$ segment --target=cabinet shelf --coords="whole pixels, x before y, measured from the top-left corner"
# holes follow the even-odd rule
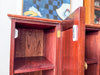
[[[100,6],[94,6],[94,9],[100,11]]]
[[[87,64],[98,64],[98,61],[94,59],[87,59],[85,60]]]
[[[17,57],[19,58],[15,58],[15,63],[14,72],[15,74],[22,73],[31,72],[45,70],[49,70],[54,68],[54,65],[44,57],[25,57],[27,58],[23,57],[25,58],[21,57],[22,58]]]
[[[90,25],[86,24],[85,26],[87,31],[96,30],[100,30],[100,24],[88,24]]]

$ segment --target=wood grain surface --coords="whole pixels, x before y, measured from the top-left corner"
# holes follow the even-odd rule
[[[60,75],[68,75],[66,74],[71,75],[84,75],[84,71],[85,55],[85,9],[81,7],[79,8],[74,12],[67,18],[64,20],[70,20],[73,22],[69,24],[74,24],[69,26],[67,24],[67,21],[64,22],[66,22],[65,24],[67,25],[63,25],[68,29],[65,30],[63,26],[62,32],[62,49],[61,47],[62,53],[62,64],[61,62],[62,66],[62,74]],[[73,31],[73,25],[76,25],[77,27],[77,31],[78,31],[76,35],[77,36],[77,40],[74,41],[73,38],[73,34],[74,36]]]
[[[57,41],[59,41],[55,39],[57,39],[57,30],[58,30],[57,28],[59,24],[62,21],[46,19],[30,17],[14,15],[9,14],[8,16],[11,18],[12,22],[12,24],[11,45],[10,65],[10,75],[57,75],[57,68],[55,67],[60,66],[56,64],[57,62],[56,56],[58,56],[58,54],[56,52],[57,49],[61,50],[58,48],[57,47]],[[15,34],[15,28],[18,29],[18,37],[16,38],[14,38]],[[48,60],[42,60],[42,58],[46,58]],[[37,59],[39,58],[36,57],[43,57],[41,58]]]
[[[39,56],[43,56],[43,33],[44,35],[43,30],[29,29],[18,29],[19,34],[18,32],[18,38],[16,38],[15,42],[16,46],[15,44],[16,57],[26,57]]]

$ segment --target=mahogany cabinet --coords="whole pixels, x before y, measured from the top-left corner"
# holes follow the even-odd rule
[[[62,71],[61,75],[100,75],[100,71],[99,66],[100,68],[100,61],[99,63],[100,59],[100,26],[98,25],[89,25],[85,24],[85,10],[84,8],[80,8],[78,9],[65,20],[61,23],[63,28],[62,31],[62,39],[61,56],[61,68],[62,66],[61,73]],[[72,22],[71,23],[70,22],[68,26],[68,21]]]
[[[8,14],[8,15],[11,19],[12,23],[11,28],[11,43],[10,60],[10,75],[57,75],[58,67],[56,66],[60,65],[56,63],[59,59],[56,58],[59,56],[58,53],[60,47],[59,39],[61,35],[60,34],[60,22],[62,21],[54,20],[44,19],[40,18],[30,17],[14,15]]]
[[[21,16],[9,14],[8,15],[11,19],[12,23],[11,28],[11,42],[10,61],[10,75],[99,75],[99,61],[100,49],[99,44],[100,46],[100,39],[99,41],[100,35],[100,26],[94,25],[96,26],[90,25],[85,25],[85,8],[81,7],[80,7],[66,19],[62,21],[46,19],[31,17]]]
[[[85,61],[85,10],[82,6],[81,8],[79,8],[65,20],[61,23],[63,27],[62,28],[62,43],[61,54],[62,52],[61,56],[62,60],[61,62],[62,66],[61,64],[62,68],[61,70],[62,74],[60,75],[85,75],[85,71],[84,67]],[[70,21],[71,23],[67,25],[67,21]],[[90,73],[89,75],[91,75]]]

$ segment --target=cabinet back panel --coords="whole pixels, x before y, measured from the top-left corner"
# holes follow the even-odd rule
[[[90,64],[92,65],[88,65],[88,69],[86,70],[85,71],[85,75],[98,75],[98,73],[96,72],[98,72],[97,68],[97,64]]]
[[[97,50],[98,46],[97,44],[98,40],[98,31],[93,31],[95,32],[88,32],[86,33],[86,37],[85,46],[86,44],[85,50],[86,48],[85,53],[85,57],[88,58],[93,59],[97,59],[97,52],[98,48]]]
[[[16,54],[15,52],[16,57],[26,57],[39,56],[43,56],[43,34],[44,36],[43,30],[31,29],[18,29],[18,38],[16,38],[15,42],[16,46],[15,44],[15,48]]]
[[[55,75],[54,72],[54,70],[44,70],[46,71],[42,71],[42,75]]]

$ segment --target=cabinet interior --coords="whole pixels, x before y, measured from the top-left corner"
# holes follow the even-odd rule
[[[85,36],[86,34],[85,39],[85,59],[87,63],[88,67],[87,71],[86,69],[85,71],[85,75],[97,75],[97,74],[98,64],[97,66],[98,62],[98,53],[97,55],[99,47],[97,46],[99,45],[98,41],[100,34],[99,36],[99,31],[97,30],[90,30],[88,31],[87,29]]]
[[[46,75],[44,74],[49,75],[53,75],[54,71],[53,68],[54,70],[55,60],[54,62],[55,58],[56,44],[56,27],[54,26],[46,26],[40,25],[21,23],[16,23],[16,28],[18,31],[18,36],[19,37],[15,38],[15,48],[14,65],[14,74],[17,75]]]

